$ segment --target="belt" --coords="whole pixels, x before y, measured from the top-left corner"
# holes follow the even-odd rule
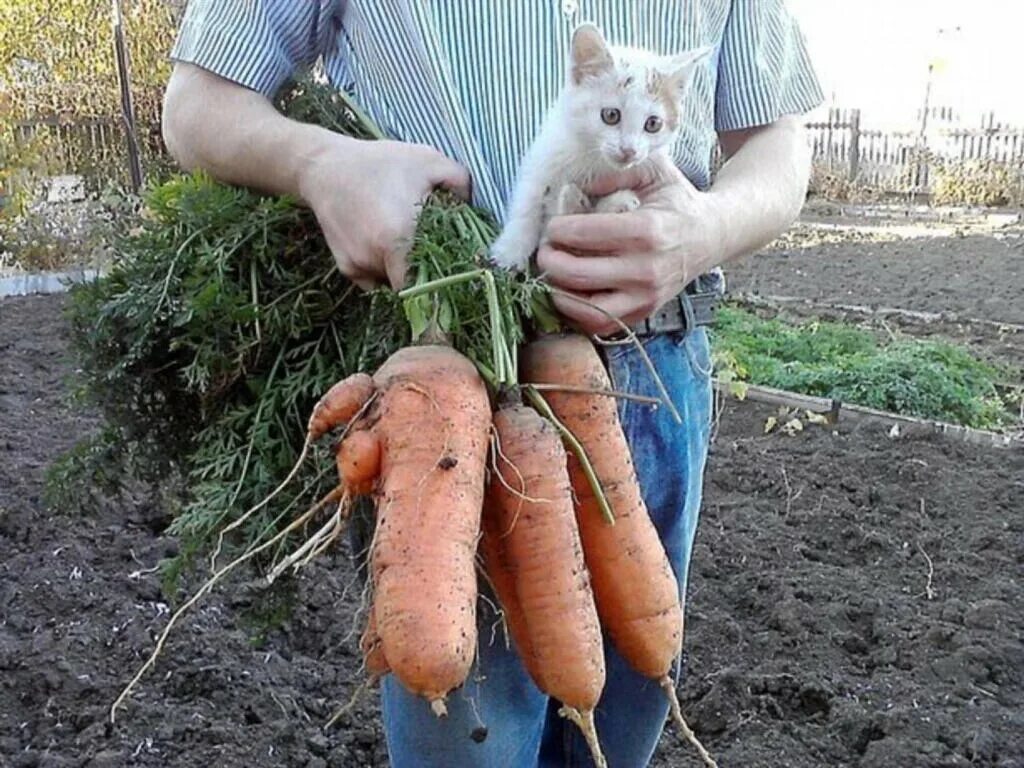
[[[644,320],[632,326],[631,330],[638,336],[647,337],[663,333],[684,333],[693,328],[711,325],[714,321],[714,314],[725,293],[724,277],[717,271],[698,278],[687,285],[682,292],[669,301]]]

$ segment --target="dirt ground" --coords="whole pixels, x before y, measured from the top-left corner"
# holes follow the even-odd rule
[[[851,304],[953,314],[958,317],[1024,325],[1024,225],[1010,221],[1012,214],[1000,214],[998,221],[982,220],[924,221],[907,217],[828,214],[806,211],[800,224],[766,251],[731,265],[727,272],[730,291],[768,296],[797,297],[828,304]]]
[[[692,573],[686,646],[689,658],[683,704],[691,723],[724,768],[1024,766],[1024,547],[1024,454],[983,450],[910,433],[893,440],[880,426],[843,424],[835,431],[814,426],[795,438],[760,434],[769,410],[745,403],[726,407],[714,447]],[[95,416],[72,408],[62,379],[70,372],[58,297],[0,301],[0,768],[149,766],[167,768],[315,767],[386,766],[376,693],[368,693],[336,729],[325,733],[319,726],[362,678],[352,628],[357,596],[346,552],[337,553],[315,566],[282,601],[294,603],[293,615],[279,628],[260,638],[257,620],[280,607],[259,587],[240,578],[208,598],[174,633],[165,654],[114,727],[106,723],[107,706],[146,654],[168,615],[152,565],[175,550],[174,541],[160,534],[167,522],[148,500],[110,505],[92,519],[45,507],[41,497],[44,470],[57,455],[96,426]],[[700,764],[669,731],[653,764],[661,768]]]

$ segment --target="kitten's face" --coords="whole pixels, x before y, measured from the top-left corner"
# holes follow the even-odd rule
[[[674,57],[658,57],[643,51],[610,48],[595,26],[583,25],[573,36],[569,98],[570,128],[596,167],[624,168],[644,162],[654,154],[669,148],[678,135],[682,95],[694,67],[708,52],[706,48]]]

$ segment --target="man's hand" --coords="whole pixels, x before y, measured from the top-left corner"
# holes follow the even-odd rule
[[[601,309],[597,310],[566,295],[555,297],[559,309],[589,333],[610,333],[618,327],[607,315],[632,323],[643,319],[683,288],[690,280],[727,261],[756,251],[782,233],[797,217],[805,198],[810,166],[810,154],[800,117],[787,115],[767,125],[719,134],[726,160],[709,191],[699,192],[669,161],[601,179],[585,191],[597,197],[621,189],[633,189],[641,200],[641,208],[629,213],[554,217],[549,223],[546,242],[538,249],[538,265],[553,286],[582,297]]]
[[[461,166],[429,147],[386,141],[361,141],[333,133],[321,127],[290,120],[278,112],[266,97],[190,64],[177,63],[168,85],[163,114],[164,135],[168,148],[184,169],[201,168],[220,180],[273,193],[300,196],[314,211],[342,273],[365,288],[387,280],[397,289],[404,281],[407,256],[421,202],[437,185],[468,198],[469,176]]]
[[[461,166],[430,147],[390,141],[360,141],[332,134],[318,151],[311,155],[299,180],[299,194],[314,211],[341,272],[363,288],[372,288],[386,279],[395,290],[401,288],[406,278],[407,256],[415,231],[420,206],[433,189],[443,187],[468,200],[470,182],[468,172]]]
[[[668,160],[600,179],[584,191],[593,196],[602,196],[621,189],[631,189],[638,195],[642,207],[629,213],[571,215],[552,217],[537,256],[538,267],[551,285],[572,295],[555,294],[554,301],[559,310],[588,333],[607,334],[620,328],[608,315],[630,324],[641,321],[682,290],[686,284],[722,259],[721,219],[707,194],[698,191]]]

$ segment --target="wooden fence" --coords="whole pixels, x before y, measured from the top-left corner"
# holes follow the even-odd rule
[[[87,191],[98,191],[108,184],[128,185],[132,179],[127,157],[127,134],[123,120],[116,118],[81,119],[69,120],[58,117],[48,117],[0,125],[0,144],[6,145],[16,164],[22,164],[10,171],[5,192],[9,194],[39,181],[42,176],[75,175],[83,177]],[[138,123],[136,128],[144,165],[153,168],[166,166],[167,160],[157,115]]]
[[[990,161],[1018,169],[1024,180],[1024,129],[1004,127],[996,123],[993,113],[986,115],[979,129],[933,127],[924,131],[887,131],[863,128],[860,109],[843,110],[832,109],[826,121],[807,123],[815,163],[854,181],[885,191],[906,193],[913,192],[927,193],[930,189],[935,163],[942,162]]]
[[[936,158],[945,161],[991,160],[1019,170],[1024,185],[1024,129],[1001,127],[990,114],[978,130],[934,127],[926,132],[924,141],[920,131],[886,131],[863,128],[860,109],[842,110],[830,110],[827,120],[807,124],[816,164],[849,179],[886,192],[905,193],[929,193]],[[119,119],[65,121],[58,118],[46,118],[6,126],[8,137],[16,146],[28,147],[37,142],[47,174],[76,174],[85,178],[87,188],[95,190],[109,182],[128,184],[127,140],[123,122]],[[138,115],[138,131],[144,168],[166,167],[167,159],[161,136],[158,115]],[[16,173],[10,185],[17,186],[19,178]]]

